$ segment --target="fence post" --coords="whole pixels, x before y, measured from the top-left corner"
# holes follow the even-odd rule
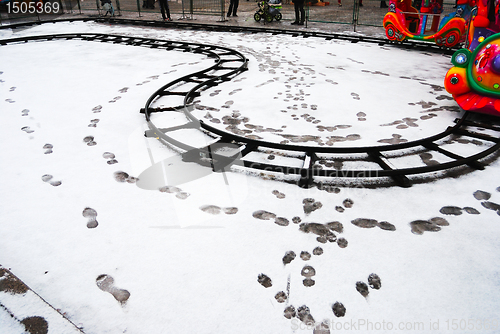
[[[73,14],[72,8],[72,4],[71,0],[66,0],[66,7],[68,7],[68,3],[69,3],[70,13]]]
[[[225,16],[225,0],[220,0],[221,6],[221,17],[220,22],[224,22],[226,21]]]
[[[353,17],[352,21],[353,27],[354,32],[356,32],[356,27],[358,23],[359,15],[359,0],[354,0],[353,13]]]
[[[305,28],[307,28],[308,22],[310,11],[309,2],[306,2],[305,19]]]

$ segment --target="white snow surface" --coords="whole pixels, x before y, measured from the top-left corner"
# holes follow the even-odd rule
[[[496,211],[486,209],[473,195],[478,189],[491,194],[490,202],[500,203],[499,161],[492,161],[485,170],[404,188],[339,187],[340,192],[332,193],[240,173],[209,174],[178,186],[177,194],[143,189],[134,184],[116,182],[114,173],[121,170],[136,177],[153,164],[166,159],[178,160],[178,153],[145,136],[146,122],[139,110],[159,86],[214,62],[203,55],[93,42],[71,40],[15,44],[0,47],[1,162],[0,167],[0,262],[86,333],[313,333],[299,318],[285,319],[284,307],[306,305],[316,322],[328,322],[331,332],[388,333],[499,333],[500,292],[500,218]],[[450,57],[377,45],[284,36],[155,29],[76,22],[42,25],[13,31],[0,29],[0,38],[56,33],[95,32],[204,43],[234,48],[249,58],[249,69],[234,80],[203,92],[197,104],[217,109],[209,113],[221,123],[209,123],[224,129],[223,116],[248,117],[239,127],[249,124],[273,130],[252,132],[265,140],[283,142],[283,135],[317,136],[303,145],[384,145],[378,140],[398,137],[413,140],[441,132],[462,114],[442,87]],[[316,235],[302,233],[292,217],[311,223],[342,222],[347,248],[316,242]],[[441,217],[450,223],[435,232],[413,233],[409,222]],[[103,274],[113,277],[114,291],[127,290],[131,296],[122,304],[95,283]],[[350,222],[360,217],[393,223],[396,231],[358,227]],[[28,299],[0,292],[0,305],[17,310],[32,305]],[[356,282],[366,282],[373,272],[381,278],[381,289],[370,289],[366,299],[356,289]],[[0,311],[0,333],[19,333],[21,325]],[[252,217],[260,209],[290,220],[288,227]],[[304,287],[300,270],[307,264],[315,267],[314,286]],[[475,208],[480,214],[444,215],[441,207]],[[182,124],[182,115],[154,115],[163,126]],[[98,226],[90,229],[82,212],[87,206],[96,210]],[[322,207],[307,215],[302,208],[306,197],[322,203]],[[210,138],[185,132],[178,138],[205,144]],[[331,312],[333,303],[340,302],[346,307],[346,316],[338,318]],[[305,262],[299,256],[302,251],[312,253],[317,246],[325,251]],[[345,136],[357,134],[357,140],[327,143],[330,136]],[[266,288],[256,281],[261,272],[272,278],[272,287]],[[290,283],[289,299],[281,304],[274,297],[280,291],[287,292],[287,279]],[[290,264],[284,265],[282,259],[288,250],[298,255]],[[27,311],[17,311],[20,317],[43,314],[32,307]],[[104,152],[113,152],[118,163],[108,165]],[[96,145],[88,147],[83,138],[93,135]],[[43,145],[51,143],[53,152],[47,155]],[[197,110],[194,115],[204,118],[208,110]],[[41,177],[48,174],[54,177],[45,183]],[[48,320],[50,333],[57,333]],[[318,131],[320,125],[332,130]]]

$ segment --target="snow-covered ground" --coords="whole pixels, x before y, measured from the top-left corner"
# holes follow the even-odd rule
[[[22,279],[37,295],[0,292],[0,333],[19,333],[20,321],[29,316],[43,316],[49,324],[49,333],[60,333],[57,317],[47,310],[40,297],[87,333],[313,333],[305,322],[326,323],[332,332],[388,333],[406,331],[412,333],[499,333],[498,309],[500,304],[499,216],[494,203],[500,203],[499,161],[493,161],[485,170],[406,188],[339,187],[329,192],[315,188],[302,189],[294,185],[240,173],[208,174],[169,191],[145,190],[130,182],[117,182],[115,172],[124,171],[135,178],[154,163],[167,159],[179,159],[176,152],[145,136],[146,124],[140,109],[155,90],[178,77],[207,67],[214,61],[201,55],[103,43],[69,40],[0,46],[0,97],[1,113],[0,264]],[[116,26],[77,22],[43,25],[15,31],[0,30],[0,38],[56,33],[97,32],[213,44],[235,48],[249,58],[249,71],[203,93],[193,114],[217,127],[270,141],[337,146],[379,145],[402,140],[413,140],[441,132],[462,114],[441,86],[451,58],[445,56],[376,45],[283,36],[172,30]],[[180,139],[203,146],[210,138],[188,132],[179,134]],[[154,115],[159,127],[175,125],[181,115]],[[299,314],[287,320],[286,316],[291,307]],[[321,239],[336,234],[337,243]],[[456,143],[463,148],[475,146],[471,143]],[[327,222],[332,229],[324,233]]]

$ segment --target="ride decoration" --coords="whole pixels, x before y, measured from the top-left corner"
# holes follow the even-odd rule
[[[456,51],[452,58],[453,67],[446,74],[444,83],[447,91],[451,94],[462,109],[482,113],[500,116],[500,32],[500,20],[498,10],[498,5],[494,1],[480,0],[477,7],[477,11],[471,21],[467,38],[466,48]]]
[[[383,23],[386,33],[387,38],[392,41],[402,41],[406,39],[420,40],[434,42],[439,46],[452,47],[464,40],[466,31],[466,23],[471,14],[471,10],[475,0],[458,0],[456,10],[441,18],[443,10],[443,0],[422,0],[420,11],[416,8],[412,6],[411,0],[391,0],[389,6],[389,11],[384,17]]]

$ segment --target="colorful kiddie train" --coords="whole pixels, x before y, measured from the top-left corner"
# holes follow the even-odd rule
[[[455,11],[447,15],[442,17],[443,7],[443,0],[422,0],[420,11],[412,6],[411,0],[390,0],[389,11],[385,16],[383,22],[387,38],[393,41],[402,41],[406,39],[422,40],[433,42],[440,46],[452,47],[462,41],[466,32],[466,24],[471,12],[475,0],[458,0]]]
[[[445,79],[445,88],[451,94],[462,109],[500,116],[500,32],[500,19],[497,5],[495,0],[479,0],[477,7],[477,13],[473,14],[467,35],[466,48],[455,52],[452,58],[453,67],[447,73]]]

